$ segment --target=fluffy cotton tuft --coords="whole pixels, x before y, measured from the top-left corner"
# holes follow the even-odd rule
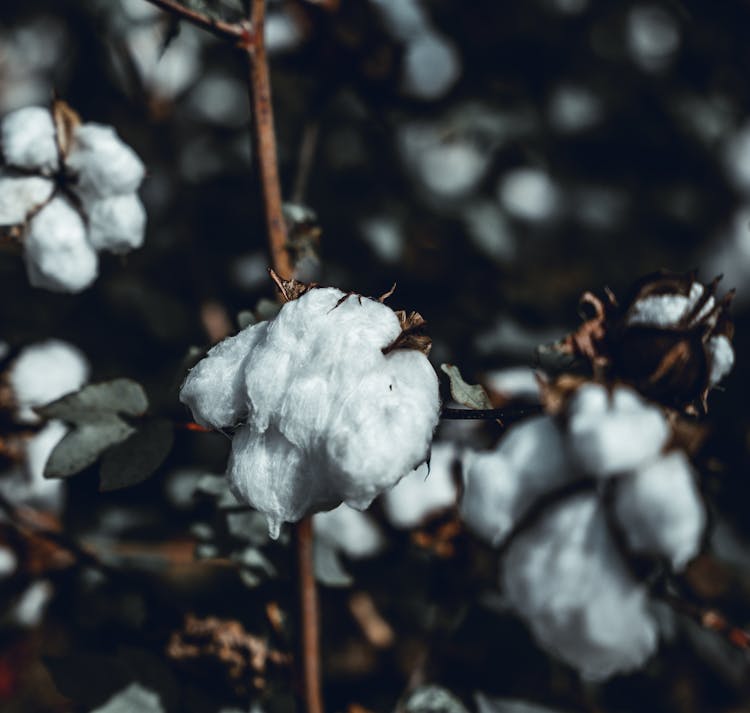
[[[86,288],[96,279],[98,272],[97,250],[124,253],[143,245],[146,217],[144,208],[135,192],[144,177],[144,166],[133,150],[121,141],[112,128],[96,124],[78,124],[72,128],[72,145],[58,139],[52,111],[39,107],[29,107],[11,113],[0,122],[0,134],[6,171],[0,173],[0,226],[20,228],[28,276],[32,285],[59,292],[77,292]],[[65,149],[61,167],[58,143]],[[63,105],[56,105],[54,111],[71,111]],[[19,171],[33,172],[37,175],[16,175]]]
[[[32,220],[24,242],[27,271],[30,283],[36,287],[40,287],[59,292],[78,292],[92,284],[98,275],[98,256],[86,238],[86,229],[80,216],[65,198],[57,197],[46,205]]]
[[[525,619],[541,646],[577,668],[585,678],[600,679],[639,667],[655,649],[658,628],[649,611],[645,587],[633,580],[608,528],[614,521],[627,549],[668,561],[676,571],[698,553],[707,517],[688,460],[681,451],[662,454],[671,432],[663,415],[630,389],[617,387],[611,394],[598,383],[580,386],[557,418],[542,416],[511,427],[492,452],[468,452],[464,458],[464,491],[459,511],[470,529],[493,545],[507,544],[503,567],[503,582],[511,607]],[[612,488],[602,488],[594,478],[609,477]]]
[[[16,168],[38,171],[45,174],[50,174],[58,168],[59,160],[55,129],[52,117],[49,111],[41,107],[27,107],[15,111],[7,115],[0,125],[0,139],[2,143],[2,153],[7,165]]]
[[[548,516],[514,540],[508,551],[503,567],[502,582],[511,604],[523,618],[540,644],[579,670],[585,679],[602,680],[617,672],[629,671],[640,667],[656,648],[658,635],[657,625],[649,613],[646,591],[628,574],[608,531],[604,514],[596,496],[577,496],[559,506]]]
[[[48,179],[39,176],[15,177],[0,175],[0,226],[10,226],[25,222],[30,214],[44,204],[50,197],[54,189],[53,183]]]
[[[78,187],[81,193],[101,198],[135,192],[143,179],[145,171],[143,164],[133,150],[120,139],[112,128],[94,123],[87,123],[77,127],[74,134],[74,141],[65,164],[78,176]]]
[[[395,528],[410,529],[418,526],[431,516],[455,505],[457,497],[457,488],[453,478],[452,468],[456,460],[456,449],[453,443],[438,443],[433,445],[429,465],[423,464],[400,480],[394,487],[383,494],[382,501],[386,517]]]
[[[325,512],[316,513],[313,517],[313,525],[316,538],[324,542],[334,549],[353,559],[361,559],[373,556],[382,550],[385,543],[383,536],[372,518],[366,514],[353,509],[345,504],[341,504],[335,509]]]
[[[545,416],[528,420],[511,429],[500,441],[493,452],[466,452],[463,463],[464,491],[460,507],[462,518],[475,533],[493,545],[499,545],[514,526],[540,496],[566,482],[572,471],[560,431],[550,417]]]
[[[376,301],[345,295],[334,287],[313,290],[286,304],[272,321],[254,325],[216,346],[189,374],[179,395],[199,423],[221,429],[242,423],[235,433],[227,472],[235,494],[267,515],[271,536],[278,536],[281,523],[297,521],[310,512],[331,508],[343,501],[358,509],[365,509],[378,494],[395,483],[427,458],[433,431],[439,418],[438,379],[424,354],[413,350],[395,350],[386,355],[381,351],[398,337],[402,328],[394,312]]]
[[[637,300],[630,309],[627,319],[628,325],[642,325],[658,327],[674,327],[683,320],[687,318],[703,296],[705,289],[701,283],[693,282],[690,287],[688,296],[676,293],[650,295]],[[714,297],[709,297],[696,315],[690,320],[691,324],[697,322],[714,308],[715,302]]]
[[[78,390],[89,378],[89,363],[80,350],[65,342],[52,339],[47,341],[29,346],[22,350],[13,362],[8,373],[9,382],[17,408],[17,418],[24,423],[35,423],[40,420],[32,408],[47,404],[67,394]]]
[[[711,338],[708,342],[708,350],[711,358],[710,363],[709,385],[712,387],[718,384],[731,370],[734,364],[735,358],[734,350],[730,341],[725,335],[720,335]]]
[[[670,431],[668,423],[659,409],[648,405],[633,390],[622,387],[616,388],[611,397],[603,386],[596,384],[586,384],[577,391],[569,406],[569,430],[570,446],[573,456],[584,471],[594,476],[609,476],[636,468],[654,458],[663,448],[668,440]]]
[[[88,212],[89,216],[89,240],[92,246],[98,251],[106,250],[118,254],[126,253],[141,246],[143,242],[146,222],[146,213],[141,201],[135,193],[113,196],[95,201],[91,204]]]
[[[615,504],[616,511],[629,545],[634,551],[647,553],[667,559],[676,570],[681,569],[697,554],[706,522],[706,514],[695,483],[691,466],[682,452],[673,452],[640,469],[620,483]]]

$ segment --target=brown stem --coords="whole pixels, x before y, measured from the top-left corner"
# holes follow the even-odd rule
[[[258,164],[263,195],[269,245],[274,269],[283,279],[290,279],[293,275],[293,270],[287,246],[287,233],[285,220],[283,214],[271,96],[270,79],[264,40],[265,0],[252,0],[250,23],[253,29],[253,44],[246,47],[249,69],[253,127],[252,135]]]
[[[244,45],[249,41],[249,29],[242,24],[222,21],[186,7],[176,0],[145,0],[148,2],[173,15],[181,18],[223,39],[236,41]]]
[[[296,523],[293,530],[293,544],[296,556],[299,604],[299,625],[300,632],[297,656],[301,664],[297,672],[303,708],[308,713],[323,713],[323,706],[321,688],[319,640],[319,617],[316,586],[314,577],[313,556],[313,535],[312,516],[310,515]]]

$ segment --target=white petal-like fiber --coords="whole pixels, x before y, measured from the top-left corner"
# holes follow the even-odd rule
[[[74,141],[66,160],[66,166],[78,176],[78,188],[82,195],[102,198],[114,195],[134,193],[143,179],[145,170],[142,162],[133,150],[119,138],[111,127],[93,123],[87,123],[75,128]]]
[[[9,382],[18,409],[17,418],[23,422],[34,423],[40,420],[33,411],[34,407],[47,404],[67,394],[78,390],[88,380],[90,368],[87,359],[77,348],[63,341],[52,339],[24,348],[13,362],[9,371]]]
[[[611,398],[603,386],[596,384],[585,384],[575,393],[569,404],[569,446],[576,463],[587,473],[601,478],[635,469],[655,458],[665,446],[670,434],[669,426],[661,411],[656,407],[648,405],[633,390],[623,387],[614,388]]]
[[[539,497],[568,481],[573,471],[558,427],[550,417],[545,416],[532,419],[512,427],[492,452],[467,452],[463,463],[464,489],[460,509],[462,517],[472,531],[493,545],[499,544]]]
[[[382,497],[383,507],[387,518],[394,527],[402,529],[410,529],[423,523],[425,519],[434,514],[445,510],[456,504],[457,488],[453,478],[452,468],[457,458],[456,448],[453,443],[435,443],[432,448],[429,467],[426,463],[421,465],[403,478],[392,488],[385,491]]]
[[[30,282],[34,286],[61,292],[78,292],[91,285],[98,275],[98,259],[96,253],[87,240],[85,227],[80,216],[64,197],[56,197],[32,218],[24,243],[26,264]]]
[[[731,370],[735,361],[735,357],[734,350],[730,341],[726,336],[720,335],[711,338],[708,342],[707,347],[711,357],[710,364],[709,385],[712,387],[718,384]]]
[[[674,451],[620,481],[615,503],[615,510],[629,545],[634,551],[650,553],[668,559],[677,571],[697,554],[706,522],[706,512],[696,486],[691,466],[683,452]]]
[[[327,512],[321,512],[313,515],[313,526],[316,537],[352,559],[362,559],[376,555],[384,546],[384,538],[373,519],[368,515],[352,508],[344,503],[336,508]]]
[[[688,296],[675,293],[652,295],[642,298],[635,302],[631,308],[627,318],[627,323],[631,325],[642,325],[658,327],[673,327],[688,316],[703,295],[705,289],[703,285],[697,282],[692,282]],[[698,321],[712,310],[715,304],[714,297],[709,297],[697,315],[690,320],[691,324]]]
[[[13,167],[39,171],[46,174],[57,170],[59,160],[53,120],[49,110],[41,107],[26,107],[12,112],[5,117],[0,125],[0,139],[2,143],[2,152],[6,164]]]
[[[91,244],[98,251],[106,250],[116,254],[123,254],[140,247],[143,243],[146,223],[146,213],[142,203],[135,193],[121,195],[117,195],[95,201],[88,206],[88,237]]]
[[[657,625],[649,613],[646,590],[630,577],[608,531],[603,510],[595,495],[583,495],[568,500],[513,542],[504,561],[502,581],[510,603],[526,622],[541,646],[576,668],[585,679],[601,680],[619,672],[626,672],[641,666],[657,647]]]
[[[331,288],[315,289],[286,304],[272,321],[253,326],[214,348],[188,375],[180,399],[191,407],[197,422],[217,427],[246,423],[235,434],[228,472],[234,493],[267,515],[271,532],[276,535],[282,522],[298,520],[310,511],[332,508],[342,502],[364,510],[376,496],[426,459],[439,412],[437,376],[424,355],[412,350],[397,350],[385,355],[381,351],[399,335],[401,326],[394,312],[380,303]]]
[[[25,223],[29,215],[45,203],[50,197],[54,188],[52,181],[44,177],[36,176],[13,177],[5,175],[0,175],[0,226],[11,226]]]

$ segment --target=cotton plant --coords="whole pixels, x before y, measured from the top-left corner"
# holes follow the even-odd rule
[[[27,428],[30,432],[20,437],[23,465],[0,477],[0,492],[16,504],[25,503],[51,511],[58,511],[62,504],[64,486],[62,481],[44,478],[44,469],[51,453],[70,430],[63,421],[53,419],[43,422],[34,410],[80,389],[89,379],[90,365],[83,353],[71,344],[60,340],[51,339],[24,347],[1,376],[4,388],[2,408],[9,412],[9,417],[21,428]]]
[[[95,123],[82,123],[77,114],[63,102],[57,100],[51,109],[38,106],[25,107],[10,113],[0,123],[0,145],[2,149],[2,162],[0,170],[0,231],[21,243],[29,281],[34,286],[57,292],[79,293],[95,281],[99,268],[98,252],[106,251],[121,255],[142,246],[147,215],[137,193],[144,176],[144,166],[134,151],[119,138],[113,128]]]
[[[367,508],[373,499],[427,459],[440,408],[437,377],[426,356],[430,341],[420,333],[423,321],[417,313],[395,312],[380,301],[330,288],[299,287],[301,283],[285,283],[295,289],[274,319],[250,326],[212,348],[189,373],[179,395],[200,425],[215,429],[233,429],[231,453],[226,473],[235,496],[266,514],[271,535],[276,539],[284,522],[294,522],[313,512],[332,509],[343,502],[359,510]]]
[[[629,383],[646,396],[672,408],[694,415],[707,412],[709,394],[731,371],[735,357],[731,342],[734,328],[728,312],[735,291],[718,297],[719,277],[708,284],[699,281],[694,273],[680,274],[662,271],[644,278],[621,300],[609,289],[603,300],[589,292],[582,297],[582,306],[592,314],[579,328],[554,348],[588,361],[593,371],[611,380],[618,379]]]
[[[673,431],[662,409],[647,402],[631,388],[584,382],[567,399],[560,415],[541,415],[511,427],[492,451],[466,453],[463,460],[464,492],[459,511],[470,530],[493,546],[502,547],[501,586],[512,609],[526,622],[540,646],[577,669],[585,679],[599,680],[640,667],[656,651],[660,629],[646,584],[635,577],[628,564],[632,556],[650,558],[679,573],[699,551],[707,517],[696,483],[696,475],[684,451],[670,446]]]

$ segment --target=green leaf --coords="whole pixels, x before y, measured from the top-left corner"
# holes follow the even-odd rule
[[[60,477],[67,477],[79,472],[95,462],[102,452],[108,448],[123,441],[136,430],[115,415],[111,414],[93,422],[83,422],[65,436],[53,451],[45,467],[44,476],[49,478]]]
[[[132,486],[145,480],[154,473],[163,462],[172,448],[174,437],[173,425],[166,419],[157,419],[145,423],[127,439],[107,451],[103,456],[100,471],[100,491],[105,492]]]
[[[74,424],[94,422],[117,413],[130,416],[142,416],[148,408],[148,399],[141,385],[130,379],[122,378],[106,382],[88,385],[79,391],[65,396],[36,410],[42,417],[49,419],[60,419]]]
[[[492,409],[492,404],[484,388],[480,385],[471,385],[466,383],[463,378],[458,367],[450,364],[442,363],[440,369],[447,374],[450,380],[450,389],[452,398],[457,402],[472,409]]]

